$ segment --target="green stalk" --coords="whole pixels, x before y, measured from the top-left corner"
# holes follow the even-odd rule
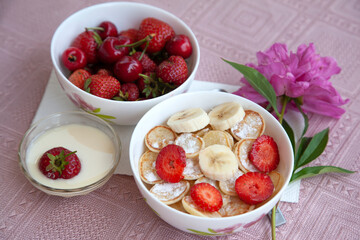
[[[272,212],[272,219],[271,223],[272,227],[272,240],[276,240],[276,220],[275,216],[277,204],[273,207]]]
[[[277,204],[273,207],[272,212],[271,222],[272,228],[272,240],[276,240],[276,216],[275,218],[276,213],[276,209],[278,204]],[[279,120],[278,120],[280,124],[282,124],[284,117],[285,112],[287,104],[290,100],[290,97],[289,97],[285,95],[282,98],[282,107],[281,112],[279,116]]]

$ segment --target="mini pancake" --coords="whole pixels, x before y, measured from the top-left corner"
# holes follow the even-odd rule
[[[236,140],[240,141],[243,139],[255,139],[262,135],[265,129],[265,122],[261,115],[257,112],[250,110],[245,110],[245,115],[243,119],[232,127],[230,131],[232,135]]]
[[[156,126],[153,128],[146,134],[145,139],[145,143],[149,150],[153,151],[154,152],[160,152],[161,149],[167,145],[170,144],[174,143],[175,140],[177,136],[175,132],[169,127],[159,125],[161,126]]]

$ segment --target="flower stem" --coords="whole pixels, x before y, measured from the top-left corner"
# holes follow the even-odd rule
[[[276,210],[277,205],[275,205],[272,210],[272,216],[271,220],[272,219],[271,223],[272,227],[272,240],[275,240],[276,238],[276,220],[275,216]]]
[[[285,95],[282,98],[282,107],[281,112],[279,116],[279,122],[281,125],[284,117],[284,116],[287,104],[289,101],[290,99],[291,98]]]

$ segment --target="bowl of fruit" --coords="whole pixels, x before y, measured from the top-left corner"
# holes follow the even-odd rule
[[[145,112],[158,103],[188,90],[194,78],[199,65],[200,53],[198,42],[192,30],[180,19],[174,15],[162,9],[145,4],[128,2],[113,2],[90,6],[75,13],[64,20],[55,31],[51,43],[51,57],[56,75],[61,87],[69,98],[74,104],[87,112],[119,125],[135,125]]]
[[[270,113],[255,103],[239,96],[228,93],[209,91],[180,94],[158,104],[149,110],[139,121],[132,134],[129,151],[130,163],[136,183],[147,204],[156,212],[158,216],[171,225],[186,232],[203,235],[217,235],[230,234],[248,228],[264,217],[279,201],[290,180],[293,167],[293,152],[291,143],[284,129]]]
[[[18,149],[19,163],[22,171],[31,184],[47,194],[65,197],[69,197],[87,194],[101,187],[110,179],[119,163],[121,154],[121,143],[117,134],[111,125],[105,121],[97,117],[82,111],[67,111],[53,114],[38,121],[32,124],[23,137]]]

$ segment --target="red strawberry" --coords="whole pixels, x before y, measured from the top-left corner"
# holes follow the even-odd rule
[[[185,152],[183,148],[177,145],[173,144],[169,144],[160,150],[156,160],[156,171],[160,178],[168,182],[174,183],[178,182],[183,179],[183,172],[186,165],[186,157]]]
[[[219,210],[222,206],[223,205],[222,196],[218,189],[215,188],[215,187],[208,183],[203,182],[201,183],[195,184],[190,190],[190,195],[195,204],[205,211],[214,212]]]
[[[82,89],[84,89],[84,84],[86,80],[87,79],[92,75],[87,71],[83,69],[79,69],[75,71],[68,77],[69,81],[79,88]]]
[[[154,53],[162,50],[165,46],[166,42],[176,35],[172,27],[166,23],[160,20],[153,18],[144,18],[139,27],[137,38],[138,41],[145,38],[146,37],[151,34],[153,34],[153,37],[149,44],[149,45],[146,51],[149,53]],[[141,45],[142,50],[143,49],[145,48],[145,44]]]
[[[235,189],[238,195],[241,200],[248,204],[254,205],[262,202],[269,198],[273,192],[274,188],[273,183],[271,179],[267,174],[259,172],[248,172],[238,177],[235,183]]]
[[[86,30],[77,36],[73,42],[71,46],[76,47],[80,49],[85,53],[87,61],[87,63],[91,64],[97,62],[97,50],[101,43],[101,39],[98,34],[96,34],[92,31],[90,31]]]
[[[98,70],[96,74],[98,75],[111,76],[112,76],[112,72],[109,70],[105,68],[101,68],[99,69]]]
[[[136,42],[137,38],[137,36],[138,30],[136,29],[130,28],[132,29],[128,29],[120,32],[119,35],[120,36],[125,36],[129,38],[129,40],[130,38],[132,42]]]
[[[143,68],[143,73],[148,72],[154,72],[157,66],[156,65],[154,61],[149,58],[147,54],[143,54],[142,58],[141,55],[143,53],[141,52],[136,52],[131,56],[133,56],[138,59],[140,59],[141,60],[139,60]],[[139,58],[141,57],[141,59]]]
[[[133,101],[137,100],[139,97],[139,90],[138,86],[134,83],[123,83],[121,86],[120,93],[119,95],[122,100]]]
[[[278,149],[277,145],[273,138],[267,135],[263,135],[259,137],[258,137],[253,144],[249,154],[249,159],[252,163],[259,171],[264,172],[269,172],[277,168],[278,165],[280,160]]]
[[[120,89],[120,82],[115,78],[111,76],[101,75],[92,75],[90,78],[91,81],[89,85],[90,93],[99,97],[109,99],[113,98],[113,97],[119,93]]]
[[[69,179],[75,176],[80,172],[81,168],[81,164],[79,159],[75,153],[65,148],[61,147],[55,147],[45,152],[41,157],[39,163],[39,168],[42,173],[47,177],[53,179],[61,178],[65,179]]]
[[[188,75],[188,70],[187,65],[185,61],[182,57],[178,56],[171,56],[166,60],[165,60],[160,64],[156,70],[157,76],[167,83],[173,83],[178,86],[182,84],[187,79]]]

